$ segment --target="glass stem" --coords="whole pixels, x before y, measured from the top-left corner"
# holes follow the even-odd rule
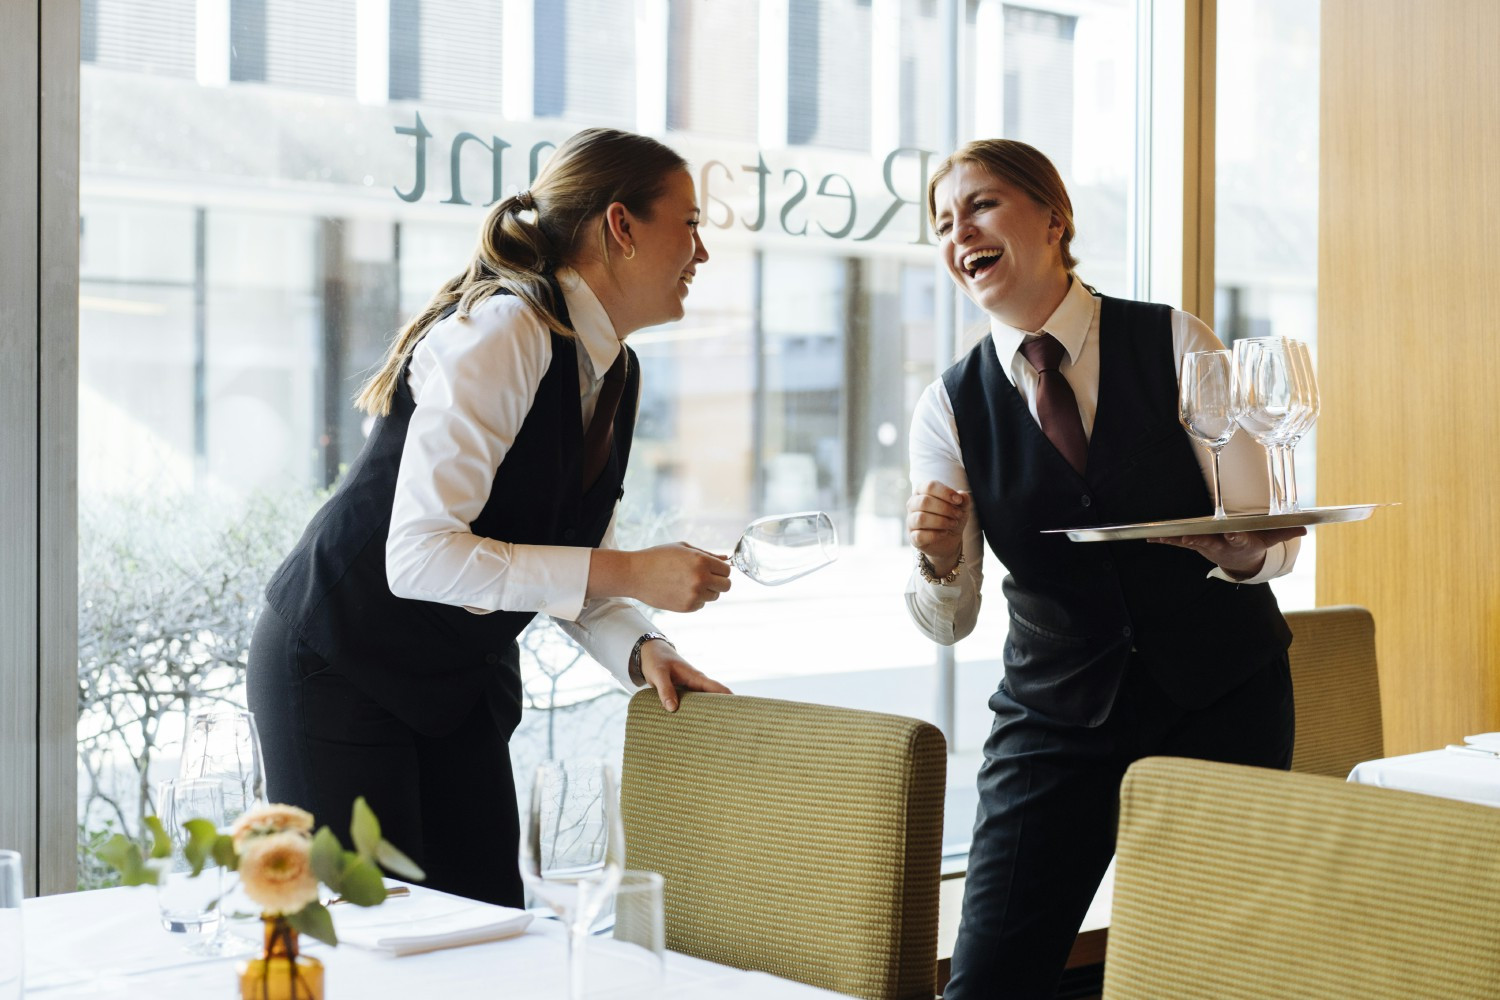
[[[1284,473],[1283,480],[1285,496],[1285,509],[1289,512],[1297,512],[1300,508],[1295,468],[1295,440],[1290,440],[1283,447],[1283,463]]]
[[[1277,446],[1273,443],[1267,443],[1265,446],[1269,484],[1268,513],[1275,514],[1282,512],[1282,498]]]
[[[580,920],[570,924],[568,936],[568,992],[569,1000],[585,1000],[585,960],[588,926],[586,921]]]
[[[1220,449],[1215,448],[1211,450],[1212,473],[1211,480],[1214,508],[1213,519],[1226,519],[1226,514],[1223,506],[1222,499],[1220,473]]]

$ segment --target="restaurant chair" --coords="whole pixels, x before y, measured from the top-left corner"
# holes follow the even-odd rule
[[[1103,995],[1106,1000],[1250,1000],[1323,1000],[1346,997],[1368,1000],[1461,1000],[1500,997],[1500,809],[1406,792],[1349,784],[1328,777],[1160,756],[1139,761],[1129,769],[1122,786],[1117,866]]]
[[[1356,764],[1385,756],[1373,618],[1367,609],[1353,606],[1335,606],[1287,613],[1285,617],[1294,635],[1289,652],[1294,693],[1296,731],[1291,770],[1345,779]]]
[[[933,1000],[940,861],[946,766],[946,741],[935,726],[907,717],[753,697],[687,692],[675,714],[664,711],[655,692],[646,688],[629,705],[621,786],[628,866],[664,874],[667,948],[719,963],[768,973],[870,1000]]]

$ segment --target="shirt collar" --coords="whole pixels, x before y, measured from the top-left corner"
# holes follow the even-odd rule
[[[591,363],[594,381],[602,379],[622,349],[622,345],[602,304],[582,276],[570,268],[561,267],[556,272],[573,328]]]
[[[991,331],[997,355],[1002,360],[1012,361],[1023,341],[1034,333],[1044,331],[1049,333],[1063,345],[1068,354],[1070,363],[1077,363],[1085,345],[1092,324],[1096,303],[1094,297],[1075,275],[1063,299],[1038,331],[1023,331],[991,318]]]

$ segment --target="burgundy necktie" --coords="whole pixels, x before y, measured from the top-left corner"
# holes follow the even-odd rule
[[[627,353],[623,344],[615,361],[605,373],[592,418],[583,438],[582,485],[586,492],[596,481],[606,465],[611,445],[614,420],[626,381]]]
[[[1037,337],[1026,337],[1019,350],[1038,372],[1037,415],[1043,433],[1081,476],[1086,468],[1088,446],[1074,392],[1059,368],[1065,353],[1065,347],[1050,334],[1043,333]]]

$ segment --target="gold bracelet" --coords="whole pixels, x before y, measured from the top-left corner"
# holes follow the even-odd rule
[[[949,585],[956,581],[960,573],[960,569],[965,561],[962,552],[952,570],[940,577],[924,553],[919,552],[917,563],[919,575],[927,582],[936,585]]]

